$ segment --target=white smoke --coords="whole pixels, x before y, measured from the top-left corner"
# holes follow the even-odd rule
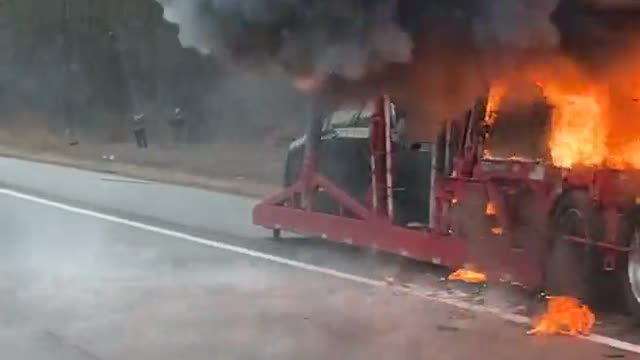
[[[232,63],[246,60],[248,52],[253,57],[250,61],[268,62],[286,67],[304,67],[303,71],[321,77],[334,74],[353,80],[362,78],[367,72],[378,69],[389,63],[409,63],[412,59],[413,44],[409,35],[402,31],[394,21],[395,0],[376,1],[374,5],[359,6],[357,1],[346,0],[342,2],[330,1],[319,5],[299,0],[156,0],[164,7],[164,19],[179,26],[179,40],[184,47],[194,48],[203,54],[212,55],[218,59]]]
[[[179,25],[179,40],[184,47],[193,48],[204,54],[209,54],[213,51],[216,44],[211,40],[215,37],[213,24],[208,23],[198,12],[198,5],[202,0],[156,0],[163,6],[164,12],[163,17],[169,22]]]

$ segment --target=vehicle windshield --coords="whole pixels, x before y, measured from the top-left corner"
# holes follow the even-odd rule
[[[362,104],[358,107],[344,108],[333,113],[327,120],[324,128],[340,128],[355,127],[368,128],[372,117],[375,111],[375,107],[374,103],[370,101]]]

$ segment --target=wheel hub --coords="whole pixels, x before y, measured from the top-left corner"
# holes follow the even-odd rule
[[[631,289],[636,301],[640,303],[640,229],[636,228],[634,230],[630,245],[630,250],[628,254],[628,277],[630,284]]]

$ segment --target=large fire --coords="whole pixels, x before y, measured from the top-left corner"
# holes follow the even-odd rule
[[[589,335],[595,322],[595,315],[586,305],[582,305],[577,299],[569,297],[550,297],[547,308],[547,313],[537,320],[533,329],[528,332],[530,334],[561,334],[574,336],[579,335]]]
[[[552,116],[547,142],[550,159],[556,166],[567,168],[579,166],[605,166],[618,169],[631,168],[640,168],[640,55],[636,56],[630,54],[628,59],[623,62],[616,63],[597,75],[587,74],[576,65],[565,59],[548,64],[536,64],[510,79],[501,79],[493,84],[489,96],[486,119],[488,126],[496,122],[497,110],[514,80],[536,83],[552,109]]]
[[[568,168],[577,165],[595,166],[603,164],[608,157],[607,140],[607,130],[603,112],[603,102],[595,93],[575,94],[562,92],[552,86],[544,87],[544,93],[553,108],[552,129],[549,140],[549,147],[552,160],[555,165]]]
[[[627,99],[628,105],[614,104],[621,99],[613,99],[611,94],[606,91],[593,91],[581,93],[568,93],[559,91],[552,86],[545,87],[545,94],[554,108],[549,143],[551,158],[554,164],[561,167],[588,166],[605,166],[618,169],[631,168],[640,168],[640,143],[638,139],[640,135],[640,128],[634,125],[640,118],[640,103],[636,105],[631,105],[632,99]]]

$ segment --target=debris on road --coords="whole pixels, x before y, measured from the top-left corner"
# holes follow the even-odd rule
[[[618,359],[625,358],[625,355],[623,354],[605,354],[604,357],[610,359]]]
[[[402,286],[401,287],[405,288],[406,289],[414,289],[416,286],[414,284],[408,283],[404,283],[400,285]]]
[[[535,322],[535,327],[527,333],[530,334],[560,334],[573,336],[582,335],[589,335],[595,322],[595,314],[585,305],[581,304],[578,299],[570,297],[548,297],[547,312]]]
[[[453,281],[461,281],[469,283],[485,283],[487,280],[486,274],[470,270],[463,269],[459,269],[450,275],[449,274],[448,280]]]
[[[460,328],[455,326],[449,325],[444,325],[440,324],[435,328],[439,331],[443,331],[456,332],[460,330]]]

